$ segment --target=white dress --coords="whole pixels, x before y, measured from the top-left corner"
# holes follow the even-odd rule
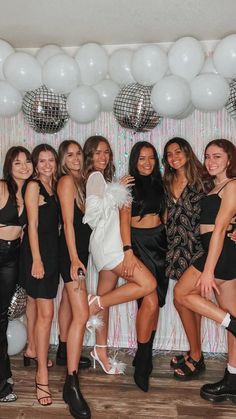
[[[123,244],[121,239],[120,230],[119,208],[130,201],[130,195],[128,189],[124,186],[116,182],[108,183],[106,182],[101,172],[93,172],[88,179],[86,187],[86,197],[85,214],[83,218],[83,223],[88,223],[92,230],[93,230],[90,239],[89,250],[92,256],[95,265],[98,272],[102,270],[110,270],[114,268],[123,261],[124,256],[123,249]]]

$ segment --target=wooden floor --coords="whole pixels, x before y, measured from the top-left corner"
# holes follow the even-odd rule
[[[81,389],[91,408],[92,414],[92,419],[124,419],[179,418],[202,419],[219,418],[223,419],[236,418],[236,405],[226,402],[215,404],[202,400],[199,395],[199,387],[206,382],[214,382],[222,377],[225,366],[225,361],[222,357],[206,359],[207,369],[201,379],[188,382],[179,382],[172,378],[173,372],[169,367],[170,353],[158,354],[154,359],[154,368],[150,382],[150,389],[148,393],[144,393],[135,386],[133,378],[132,356],[128,355],[126,351],[119,352],[119,357],[128,363],[126,374],[122,376],[113,376],[105,375],[100,368],[81,371],[80,376]],[[62,389],[65,376],[65,367],[54,366],[50,371],[50,386],[53,397],[53,405],[46,407],[41,407],[35,398],[34,381],[35,370],[33,366],[23,368],[21,355],[12,357],[12,367],[15,380],[15,390],[18,395],[18,399],[15,403],[0,404],[0,419],[41,419],[62,419],[71,417],[68,410],[62,399]],[[52,353],[52,359],[56,353]]]

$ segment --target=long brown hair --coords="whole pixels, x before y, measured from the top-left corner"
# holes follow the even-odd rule
[[[3,169],[3,179],[6,183],[10,198],[16,205],[16,195],[18,188],[18,187],[12,175],[12,169],[13,161],[17,158],[20,153],[24,153],[27,159],[27,160],[32,161],[31,155],[29,151],[24,147],[20,146],[13,146],[7,151],[4,162]]]
[[[56,165],[56,171],[52,179],[52,189],[55,194],[56,194],[56,185],[58,177],[58,156],[56,151],[51,145],[44,143],[38,145],[33,149],[32,154],[32,159],[34,170],[34,176],[33,174],[34,179],[37,179],[38,175],[37,174],[37,167],[39,158],[39,154],[42,152],[46,152],[48,151],[52,153],[55,159]]]
[[[203,183],[204,174],[204,170],[203,166],[196,156],[192,149],[191,145],[185,139],[178,137],[174,137],[167,142],[164,148],[163,160],[164,170],[164,175],[163,179],[167,193],[171,196],[173,196],[172,187],[175,174],[176,170],[169,165],[167,158],[168,147],[172,144],[178,144],[181,150],[185,153],[186,157],[185,174],[189,185],[195,188],[199,192],[205,190],[204,181]]]
[[[230,178],[236,177],[236,148],[234,144],[230,141],[225,139],[216,139],[209,142],[206,146],[204,156],[206,155],[207,150],[211,145],[215,145],[224,150],[228,157],[229,161],[228,160],[228,165],[226,171],[226,175],[229,179]]]
[[[94,171],[93,162],[93,157],[98,147],[99,143],[103,142],[104,143],[106,144],[109,149],[110,156],[108,165],[107,166],[104,171],[104,176],[105,180],[111,182],[113,178],[115,171],[115,167],[113,161],[113,153],[110,145],[108,140],[105,137],[101,136],[90,136],[86,141],[83,148],[84,156],[84,168],[85,178],[87,179],[92,172]]]
[[[64,140],[60,145],[58,150],[59,164],[59,177],[66,175],[68,175],[72,177],[75,186],[76,194],[76,202],[80,209],[84,211],[85,203],[85,183],[83,171],[83,151],[81,145],[76,141],[72,139],[67,139],[69,140]],[[82,165],[77,177],[75,176],[74,175],[66,165],[65,160],[67,152],[68,154],[68,149],[71,144],[73,144],[77,146],[81,153],[82,163]]]

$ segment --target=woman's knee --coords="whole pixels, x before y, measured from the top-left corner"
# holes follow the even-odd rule
[[[174,304],[177,310],[183,305],[184,299],[184,293],[182,288],[180,284],[181,283],[177,283],[174,289]]]

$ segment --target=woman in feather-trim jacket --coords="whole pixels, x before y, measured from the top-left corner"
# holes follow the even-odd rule
[[[121,183],[114,183],[112,180],[114,173],[113,154],[109,143],[107,139],[101,136],[92,136],[85,141],[84,150],[84,158],[85,172],[87,180],[86,189],[86,201],[84,223],[88,223],[93,230],[90,239],[90,252],[95,266],[99,273],[97,295],[89,297],[90,314],[96,314],[101,310],[104,324],[102,328],[97,331],[96,340],[96,344],[91,354],[92,358],[100,364],[104,371],[108,374],[120,374],[124,372],[124,364],[117,362],[113,363],[108,357],[107,350],[107,339],[109,307],[115,305],[138,299],[150,294],[156,287],[156,281],[154,277],[144,265],[138,259],[132,278],[126,276],[127,272],[123,272],[123,267],[124,251],[120,233],[120,225],[119,210],[130,201],[130,197],[129,190],[124,186],[132,183],[133,178],[129,176],[124,177]],[[126,285],[116,288],[118,277],[123,276],[127,281]]]

